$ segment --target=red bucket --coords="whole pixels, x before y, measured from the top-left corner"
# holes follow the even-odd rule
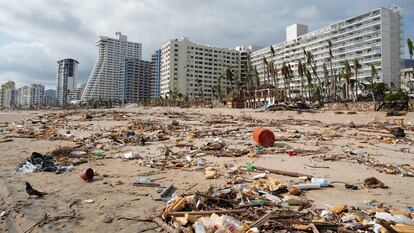
[[[88,168],[84,170],[83,169],[80,175],[81,178],[86,181],[91,181],[93,179],[94,175],[94,170],[92,168]]]
[[[264,128],[256,128],[253,132],[253,138],[254,140],[258,145],[266,147],[269,146],[273,145],[276,139],[275,138],[275,134],[274,136],[273,132],[268,129]]]

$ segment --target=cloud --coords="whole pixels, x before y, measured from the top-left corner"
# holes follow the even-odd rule
[[[285,39],[285,27],[294,23],[308,24],[311,31],[342,19],[350,17],[381,6],[389,6],[390,2],[398,4],[405,8],[405,25],[407,36],[414,37],[413,32],[406,29],[414,28],[414,5],[411,1],[397,0],[382,0],[378,1],[362,0],[333,1],[329,0],[293,0],[289,1],[277,0],[213,0],[209,1],[181,0],[63,0],[59,1],[51,0],[0,0],[0,37],[5,38],[0,40],[0,81],[16,78],[21,84],[40,83],[47,85],[47,88],[55,88],[56,61],[65,58],[73,58],[79,61],[79,84],[86,82],[96,59],[97,51],[95,44],[98,35],[114,36],[116,30],[128,35],[128,40],[143,42],[143,59],[149,59],[151,53],[169,39],[185,36],[196,42],[231,47],[249,44],[266,46]]]

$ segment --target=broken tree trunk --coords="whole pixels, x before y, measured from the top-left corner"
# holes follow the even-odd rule
[[[281,175],[293,177],[300,177],[305,176],[309,178],[312,178],[312,176],[310,175],[300,173],[285,171],[274,169],[270,169],[262,167],[256,167],[257,170],[265,171],[269,171],[271,173]]]

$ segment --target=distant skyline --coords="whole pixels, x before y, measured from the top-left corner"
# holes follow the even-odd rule
[[[151,53],[169,39],[187,37],[196,42],[232,48],[241,45],[254,45],[265,46],[285,40],[285,27],[295,23],[309,24],[309,32],[333,23],[382,6],[388,7],[394,4],[404,7],[404,47],[407,36],[414,39],[414,2],[410,0],[349,0],[345,1],[321,0],[294,0],[290,1],[274,0],[221,0],[204,1],[184,0],[87,0],[54,1],[50,0],[14,1],[0,0],[0,83],[10,80],[15,81],[17,87],[34,83],[46,85],[45,89],[56,88],[56,79],[57,61],[66,58],[72,58],[79,61],[78,85],[87,81],[97,57],[95,42],[99,35],[115,37],[115,32],[119,31],[128,36],[128,40],[143,43],[143,59],[150,60]]]

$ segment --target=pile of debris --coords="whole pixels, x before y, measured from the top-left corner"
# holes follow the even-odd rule
[[[303,197],[287,194],[286,186],[271,178],[267,179],[262,178],[251,183],[242,183],[219,189],[213,188],[203,193],[199,192],[189,195],[178,196],[170,200],[164,210],[155,221],[169,232],[194,232],[198,233],[209,232],[247,232],[251,233],[266,232],[349,232],[392,232],[414,232],[414,226],[413,213],[408,210],[397,210],[375,201],[352,206],[341,204],[327,208],[312,206],[311,201]],[[301,185],[291,185],[289,192],[293,193],[292,188]],[[307,184],[316,184],[314,183],[304,183],[303,187]]]

